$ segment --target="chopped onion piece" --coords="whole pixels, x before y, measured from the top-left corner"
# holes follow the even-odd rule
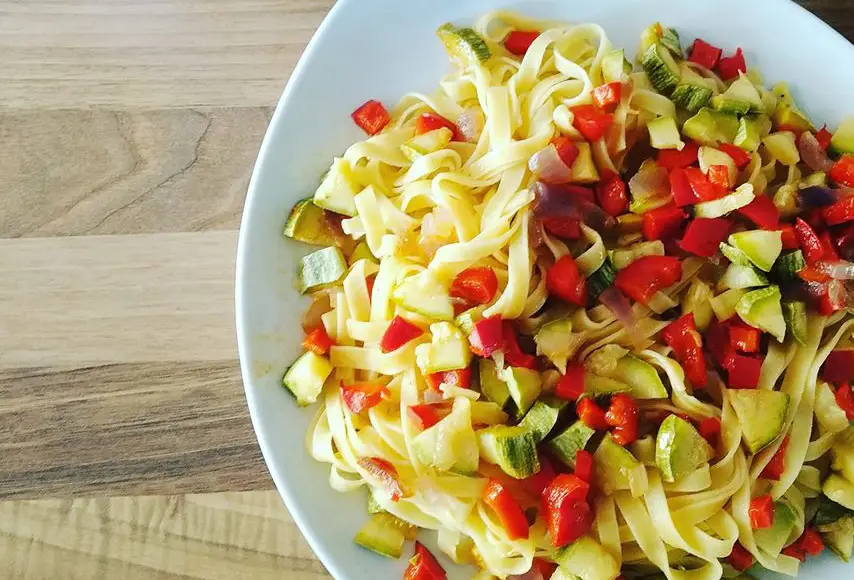
[[[836,280],[854,280],[854,263],[842,260],[832,262],[820,261],[815,264],[816,269],[826,274]]]
[[[617,320],[621,322],[632,343],[639,346],[643,344],[644,338],[641,334],[636,316],[627,297],[618,289],[613,285],[600,294],[599,300],[614,316]]]
[[[551,184],[558,184],[569,183],[572,179],[572,169],[564,163],[560,157],[555,146],[551,144],[534,154],[529,160],[528,166],[530,170],[538,180]]]
[[[798,141],[798,149],[801,157],[806,165],[813,171],[829,172],[833,166],[833,162],[822,148],[817,139],[811,131],[805,131],[800,137]]]
[[[543,580],[543,575],[537,568],[532,566],[532,568],[527,572],[523,574],[515,575],[508,575],[505,580]]]
[[[588,226],[600,232],[607,228],[613,227],[616,222],[614,218],[606,213],[597,205],[584,198],[591,195],[588,189],[580,186],[568,185],[556,185],[537,181],[533,186],[535,198],[534,214],[539,219],[562,217],[580,219]]]
[[[457,126],[461,135],[470,143],[477,143],[479,140],[485,125],[485,118],[482,110],[478,107],[469,107],[462,112],[457,120]]]

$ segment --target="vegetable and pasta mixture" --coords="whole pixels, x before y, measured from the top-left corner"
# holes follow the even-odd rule
[[[351,118],[370,136],[335,159],[313,196],[295,205],[284,228],[287,237],[324,247],[303,257],[299,289],[313,298],[303,320],[305,352],[286,372],[282,381],[301,405],[320,404],[306,442],[313,458],[329,464],[333,489],[366,493],[366,523],[354,541],[386,557],[399,558],[419,530],[436,530],[438,549],[454,562],[479,566],[478,578],[715,580],[740,576],[760,567],[795,577],[802,562],[828,548],[847,562],[854,546],[854,352],[850,289],[854,265],[854,119],[832,132],[813,123],[782,83],[768,90],[741,50],[728,53],[698,38],[685,51],[677,31],[656,23],[644,32],[633,64],[598,25],[535,21],[505,12],[486,14],[470,28],[447,23],[436,31],[454,65],[433,95],[409,93],[390,111],[375,100],[358,107]],[[447,574],[432,552],[417,541],[404,577],[408,580],[442,579]]]

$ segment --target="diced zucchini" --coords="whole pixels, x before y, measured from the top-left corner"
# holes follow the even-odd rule
[[[347,270],[347,264],[343,254],[338,247],[328,247],[306,255],[301,259],[298,280],[299,291],[304,294],[312,291],[319,290],[337,283],[343,277]]]
[[[729,155],[718,149],[706,146],[699,147],[698,155],[699,165],[704,174],[708,174],[710,167],[715,166],[723,166],[727,168],[728,172],[728,182],[731,187],[735,182],[737,177],[738,171],[734,161]]]
[[[653,241],[635,243],[627,248],[621,249],[613,250],[610,257],[615,269],[620,270],[626,267],[641,257],[653,255],[660,256],[665,255],[665,250],[663,242],[658,239]]]
[[[506,383],[498,377],[495,364],[491,359],[483,358],[478,360],[480,386],[482,394],[488,399],[503,408],[505,408],[510,400],[510,393]]]
[[[587,286],[588,296],[590,301],[596,301],[601,293],[612,285],[616,276],[616,271],[610,258],[606,258],[602,264],[587,280]]]
[[[769,282],[768,278],[752,266],[743,266],[735,264],[730,264],[723,276],[718,283],[718,288],[722,290],[752,288],[768,286]]]
[[[315,403],[327,378],[333,372],[333,367],[327,358],[316,354],[311,351],[307,351],[297,359],[284,375],[282,381],[283,385],[292,392],[300,406],[306,406]]]
[[[335,158],[329,170],[324,177],[314,195],[313,199],[315,206],[352,217],[357,215],[354,199],[359,190],[359,186],[354,179],[348,162],[341,158]]]
[[[682,150],[686,144],[680,138],[679,130],[676,124],[675,118],[668,116],[656,118],[648,123],[648,129],[650,137],[650,142],[653,148],[658,149],[673,149]]]
[[[637,399],[661,399],[669,397],[667,391],[656,369],[648,363],[632,355],[628,354],[619,360],[611,377],[631,387],[631,395]]]
[[[620,566],[610,553],[603,548],[601,544],[587,534],[567,546],[556,551],[554,556],[555,560],[559,565],[559,569],[574,575],[582,580],[615,580],[620,573]]]
[[[335,239],[327,228],[323,209],[315,205],[311,198],[296,202],[289,215],[284,226],[283,234],[295,240],[314,245],[331,246],[335,244]]]
[[[584,449],[596,432],[582,421],[578,420],[552,439],[546,442],[546,447],[551,454],[570,468],[574,470],[577,452]]]
[[[782,304],[783,315],[786,323],[787,335],[800,345],[806,345],[808,316],[805,303],[801,301],[784,301]]]
[[[740,250],[723,242],[718,246],[721,252],[731,263],[744,266],[748,266],[752,265],[748,257]]]
[[[635,498],[644,494],[649,486],[645,466],[638,461],[629,451],[614,441],[610,434],[606,434],[595,453],[594,458],[596,465],[596,472],[597,480],[606,495],[618,490],[630,490]]]
[[[531,431],[521,426],[495,426],[477,431],[480,453],[482,458],[489,463],[497,465],[506,473],[516,479],[523,479],[537,473],[540,468],[535,439]]]
[[[368,493],[367,506],[367,510],[369,514],[373,514],[382,513],[385,511],[379,503],[376,498],[373,492],[373,488],[370,488]]]
[[[786,282],[798,280],[797,272],[807,266],[801,249],[781,254],[773,266],[772,273],[776,279],[782,282]]]
[[[684,135],[702,144],[709,145],[715,145],[720,142],[719,131],[716,119],[711,110],[707,108],[703,107],[692,117],[686,120],[682,129]]]
[[[537,354],[545,356],[564,374],[568,359],[574,355],[574,350],[579,346],[578,341],[572,334],[572,323],[570,319],[564,319],[551,322],[541,327],[535,334],[534,339],[537,346]]]
[[[854,517],[845,518],[844,525],[838,527],[828,531],[822,531],[821,534],[824,541],[828,548],[832,551],[842,560],[846,563],[850,561],[854,547]]]
[[[773,522],[771,527],[757,530],[754,531],[755,539],[757,544],[761,549],[770,554],[778,554],[786,544],[792,532],[797,524],[797,518],[794,512],[787,502],[783,501],[775,501],[774,505]]]
[[[609,377],[615,372],[619,361],[628,354],[628,350],[616,344],[607,344],[591,353],[584,362],[585,370],[589,373]]]
[[[489,426],[499,424],[506,424],[509,419],[508,414],[502,410],[502,407],[491,401],[485,401],[480,400],[472,402],[471,412],[473,425]]]
[[[823,493],[831,500],[850,510],[854,510],[854,484],[837,474],[831,474],[825,481],[823,485]]]
[[[815,413],[817,421],[823,430],[833,433],[837,433],[845,430],[849,426],[849,422],[845,413],[836,401],[835,394],[830,385],[821,381],[817,384],[816,396]]]
[[[715,109],[723,112],[743,115],[750,112],[757,113],[763,113],[764,109],[761,97],[758,91],[751,81],[746,76],[742,76],[731,84],[727,91],[722,94],[712,98],[712,104]]]
[[[780,342],[784,342],[786,331],[786,326],[782,311],[781,294],[778,286],[772,286],[749,292],[742,297],[736,306],[736,311],[743,320],[756,328],[770,333]]]
[[[684,57],[678,32],[674,29],[670,28],[662,27],[663,32],[659,41],[672,52],[674,56],[680,58]]]
[[[713,92],[708,86],[684,82],[684,75],[683,82],[677,85],[670,98],[678,106],[690,112],[695,113],[707,105],[712,96]]]
[[[836,525],[840,520],[854,516],[854,512],[850,509],[846,508],[822,495],[819,498],[818,508],[816,512],[814,523],[820,531],[824,531],[837,528]]]
[[[575,183],[586,184],[596,183],[600,180],[600,176],[592,154],[592,149],[589,143],[585,142],[576,142],[579,153],[571,168],[571,181]]]
[[[392,292],[392,301],[407,310],[438,320],[452,320],[454,316],[454,309],[447,289],[427,270],[404,279]]]
[[[682,314],[693,313],[696,327],[700,332],[704,332],[708,327],[712,319],[713,313],[712,307],[710,302],[714,295],[710,285],[697,278],[693,279],[682,303]]]
[[[772,157],[785,166],[792,166],[797,164],[800,160],[800,156],[796,141],[795,134],[789,131],[784,131],[773,133],[761,140]]]
[[[554,397],[545,397],[537,401],[520,422],[519,426],[529,430],[533,436],[535,443],[539,443],[549,435],[557,423],[560,416],[568,406],[568,401]]]
[[[626,58],[623,49],[616,49],[605,54],[601,63],[603,79],[605,83],[620,82],[627,80],[632,71],[632,66]]]
[[[718,111],[712,111],[718,131],[718,138],[720,142],[733,144],[739,129],[740,123],[739,117],[735,114]]]
[[[454,325],[456,326],[467,336],[471,335],[476,324],[483,319],[484,306],[479,306],[465,311],[459,315],[454,320]]]
[[[585,387],[584,391],[586,395],[593,397],[610,395],[618,393],[628,393],[631,389],[627,384],[612,378],[588,372],[586,372],[584,377]]]
[[[765,272],[770,272],[782,249],[782,235],[780,231],[751,230],[737,233],[730,235],[728,240],[729,244],[744,253],[747,257],[756,267]]]
[[[836,155],[841,155],[846,153],[850,154],[854,154],[854,115],[843,120],[834,134],[831,141],[830,152]]]
[[[439,27],[436,33],[446,48],[450,56],[464,65],[486,62],[491,57],[491,52],[484,40],[472,28],[459,28],[450,23],[446,23]]]
[[[761,133],[762,127],[759,119],[755,117],[749,117],[745,116],[740,118],[737,132],[734,139],[734,144],[739,147],[749,152],[753,152],[757,151],[761,142]]]
[[[446,127],[441,128],[415,136],[401,145],[401,151],[409,160],[414,161],[420,157],[443,149],[449,144],[452,139],[453,135],[452,131]]]
[[[750,204],[755,199],[753,186],[748,183],[740,186],[732,193],[722,198],[697,204],[694,207],[694,217],[713,218],[721,217],[731,212]]]
[[[660,43],[654,43],[647,49],[642,58],[641,63],[651,82],[657,91],[667,96],[671,94],[678,84],[680,77],[680,73],[679,68],[668,49]]]
[[[542,392],[542,380],[539,372],[530,369],[518,367],[510,367],[505,369],[500,373],[500,377],[506,381],[511,397],[515,405],[516,413],[517,418],[521,418],[532,406]]]
[[[773,115],[774,124],[778,127],[787,127],[795,130],[799,133],[805,131],[815,131],[814,127],[807,117],[799,109],[793,100],[786,84],[781,82],[774,86],[772,92],[777,99],[777,103]]]
[[[736,314],[736,308],[741,298],[748,292],[743,289],[732,289],[714,297],[710,301],[711,307],[718,321],[723,321],[727,320]]]
[[[804,189],[810,187],[828,187],[827,175],[825,172],[819,171],[811,174],[802,180],[798,185],[798,189]]]
[[[659,22],[657,22],[645,28],[641,34],[641,40],[637,55],[637,59],[640,61],[650,47],[655,44],[660,42],[664,32],[663,27]]]
[[[670,415],[661,423],[656,440],[655,460],[664,480],[668,482],[674,482],[691,473],[714,457],[714,450],[690,423],[675,415]]]
[[[424,375],[452,370],[467,368],[471,361],[471,353],[468,340],[459,329],[449,322],[439,322],[431,325],[430,329],[432,336],[431,342],[418,345],[415,350],[416,364]]]
[[[436,424],[415,436],[412,441],[413,454],[423,464],[437,470],[469,475],[477,471],[480,457],[477,436],[472,426],[471,409],[471,401],[464,397],[457,397],[454,401],[451,413]]]
[[[371,251],[367,243],[363,240],[356,245],[350,257],[350,264],[352,265],[363,259],[367,260],[371,262],[378,263],[378,261]]]
[[[789,395],[779,391],[742,389],[728,391],[729,399],[741,424],[743,439],[750,452],[756,454],[770,444],[779,436],[784,424],[790,401]]]
[[[383,556],[395,559],[400,558],[406,537],[403,530],[394,523],[395,516],[385,513],[377,513],[372,516],[366,524],[362,527],[354,538],[356,543],[363,547]]]

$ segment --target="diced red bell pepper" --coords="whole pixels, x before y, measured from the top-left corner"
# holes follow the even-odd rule
[[[677,234],[686,215],[674,202],[643,214],[642,229],[644,235],[647,240],[660,240],[672,237]]]
[[[770,495],[764,495],[753,498],[750,503],[748,511],[752,529],[756,530],[769,528],[773,525],[774,515],[774,504]]]
[[[847,383],[839,386],[836,391],[835,396],[836,402],[845,413],[849,421],[854,421],[854,392],[853,394],[851,388]]]
[[[847,154],[843,154],[841,158],[835,162],[828,175],[830,179],[839,184],[850,187],[854,187],[854,156]]]
[[[594,515],[586,499],[590,488],[589,484],[575,475],[569,474],[562,474],[557,476],[549,486],[542,493],[542,509],[546,522],[550,541],[554,547],[562,547],[576,540],[587,532],[593,524]]]
[[[438,406],[434,404],[419,404],[410,406],[407,410],[410,418],[420,430],[428,429],[440,421],[441,417]]]
[[[491,268],[487,267],[472,267],[464,270],[456,276],[450,288],[450,294],[452,297],[459,298],[478,304],[487,304],[491,302],[497,292],[498,286],[497,276]]]
[[[796,218],[794,226],[795,232],[798,238],[799,244],[804,254],[806,261],[812,264],[821,259],[824,253],[821,241],[815,231],[807,222],[800,218]]]
[[[584,365],[579,362],[569,362],[566,367],[566,372],[558,382],[555,388],[555,394],[560,398],[571,401],[577,401],[584,393]]]
[[[579,271],[575,261],[571,255],[567,254],[559,259],[555,263],[548,271],[546,277],[546,285],[549,293],[571,304],[584,307],[587,302],[587,291],[585,278]]]
[[[522,480],[523,487],[535,497],[540,497],[543,492],[549,484],[553,481],[557,474],[550,460],[543,454],[541,453],[537,455],[540,465],[540,469],[537,473]]]
[[[797,542],[800,548],[807,554],[814,557],[820,555],[824,549],[825,545],[820,535],[816,529],[812,527],[807,527]]]
[[[699,144],[693,141],[687,141],[685,145],[681,151],[676,149],[665,149],[659,150],[657,154],[656,163],[669,171],[676,168],[685,168],[698,163],[698,158]]]
[[[714,184],[707,177],[699,168],[693,167],[685,168],[685,173],[689,183],[697,199],[703,202],[718,199],[727,195],[727,189]]]
[[[561,217],[552,217],[550,218],[545,218],[542,222],[546,231],[551,234],[560,238],[574,240],[580,239],[581,235],[580,219]]]
[[[713,448],[717,448],[721,431],[721,421],[716,417],[709,417],[700,422],[698,429],[700,434]]]
[[[719,366],[723,367],[725,361],[732,351],[729,344],[728,326],[727,322],[719,322],[714,318],[705,335],[705,343],[714,360]]]
[[[722,188],[727,189],[730,187],[729,176],[729,170],[727,166],[723,165],[713,165],[708,168],[707,177],[712,184]]]
[[[504,321],[503,326],[503,339],[504,359],[506,364],[512,367],[522,367],[537,370],[538,366],[536,357],[522,351],[518,343],[517,336],[512,324],[508,321]]]
[[[732,389],[753,389],[758,385],[761,369],[762,361],[759,357],[743,355],[732,352],[727,356],[723,366],[728,370],[728,387]]]
[[[745,353],[755,353],[759,351],[762,332],[759,330],[740,321],[733,321],[729,326],[729,337],[730,347],[734,350]]]
[[[413,340],[423,335],[425,331],[400,316],[396,316],[389,325],[380,342],[380,348],[385,354],[396,350]]]
[[[747,67],[742,49],[739,47],[734,55],[730,57],[725,57],[721,58],[718,67],[719,74],[724,81],[727,81],[738,77],[740,72],[747,73]]]
[[[823,249],[823,260],[829,262],[834,262],[839,260],[840,258],[837,252],[829,231],[824,231],[818,235]]]
[[[710,258],[718,252],[720,243],[724,241],[729,234],[732,224],[730,220],[723,218],[696,218],[688,223],[683,237],[678,246],[685,251],[703,257]]]
[[[513,54],[519,56],[525,55],[530,46],[536,39],[541,32],[535,30],[531,31],[513,30],[505,37],[503,43],[506,49]]]
[[[826,151],[830,146],[833,134],[828,130],[826,125],[816,133],[816,138],[822,150]]]
[[[731,157],[734,161],[737,168],[742,169],[750,163],[752,157],[747,151],[735,145],[722,143],[717,147],[722,151]]]
[[[576,144],[569,138],[564,136],[559,136],[551,139],[551,144],[554,145],[560,159],[567,167],[571,167],[579,156],[580,151]]]
[[[503,321],[501,316],[493,316],[481,320],[476,323],[469,338],[471,351],[477,356],[488,357],[504,347],[504,329]]]
[[[490,479],[483,491],[482,498],[485,504],[495,512],[507,533],[509,539],[513,540],[522,539],[527,539],[529,535],[529,528],[527,520],[521,506],[505,487],[497,479]]]
[[[425,378],[433,390],[439,391],[442,384],[445,384],[449,386],[467,389],[471,387],[472,371],[470,366],[463,369],[457,369],[428,374]]]
[[[596,189],[599,204],[605,212],[614,217],[619,216],[627,212],[628,206],[628,199],[626,182],[617,175],[615,175],[600,183]]]
[[[697,196],[691,186],[686,173],[685,169],[676,167],[670,170],[669,175],[669,179],[671,191],[675,204],[679,207],[696,204],[702,201]]]
[[[806,558],[806,554],[805,553],[797,542],[796,542],[782,549],[781,554],[797,559],[801,562],[805,562]]]
[[[624,269],[620,270],[615,279],[615,286],[634,301],[646,304],[658,291],[677,283],[682,278],[682,269],[680,261],[676,258],[671,256],[646,256],[638,259]]]
[[[730,555],[726,559],[729,564],[735,569],[740,572],[743,572],[750,568],[754,563],[754,558],[751,553],[746,550],[740,543],[736,542]]]
[[[411,492],[401,482],[397,471],[393,464],[382,458],[376,457],[365,457],[358,460],[358,465],[367,472],[374,478],[377,479],[389,494],[393,502],[396,502],[402,498],[411,497]]]
[[[766,479],[774,481],[779,481],[785,471],[785,457],[790,440],[789,436],[786,436],[775,454],[760,474],[760,478]]]
[[[310,332],[305,338],[303,342],[303,347],[319,355],[326,355],[334,343],[328,335],[323,325],[321,325]]]
[[[823,284],[831,280],[830,276],[822,271],[810,266],[806,266],[796,273],[799,278],[805,282],[811,283],[811,282]]]
[[[464,140],[457,125],[451,121],[437,114],[429,113],[425,113],[416,118],[416,127],[415,131],[417,135],[426,133],[443,128],[447,128],[451,131],[453,135],[452,139],[456,141],[460,141]]]
[[[595,105],[606,112],[612,112],[621,101],[622,86],[622,82],[611,82],[599,86],[593,89],[592,93],[592,97]]]
[[[593,455],[589,452],[583,449],[576,451],[575,465],[574,474],[584,481],[591,483],[593,482],[593,478],[595,466]]]
[[[543,580],[549,580],[557,569],[557,565],[542,558],[535,557],[532,562],[531,571],[536,571]]]
[[[367,291],[369,299],[372,299],[372,294],[374,286],[376,279],[376,274],[366,277],[366,283]]]
[[[821,213],[828,225],[836,225],[854,220],[854,196],[849,196],[838,201],[832,205],[821,209]]]
[[[722,49],[708,43],[699,38],[697,38],[692,46],[688,60],[698,64],[710,70],[714,70],[718,65],[722,55]]]
[[[664,328],[661,335],[665,343],[673,349],[688,378],[694,387],[700,388],[706,385],[707,381],[706,363],[703,348],[702,338],[696,327],[693,312],[684,315]]]
[[[379,101],[373,100],[369,100],[354,111],[351,116],[356,124],[369,135],[374,135],[380,132],[390,121],[390,116],[384,107]]]
[[[416,541],[415,544],[415,552],[408,565],[404,573],[404,580],[446,580],[447,576],[444,570],[433,555],[421,543]]]
[[[781,231],[781,235],[783,247],[784,250],[794,250],[799,248],[799,245],[796,233],[794,227],[790,224],[780,224],[777,228],[773,228],[772,231],[777,230]]]
[[[854,350],[848,349],[839,349],[831,352],[825,360],[821,368],[820,373],[821,378],[826,381],[835,385],[847,383],[854,378]]]
[[[586,398],[578,402],[576,410],[578,417],[589,427],[596,430],[607,430],[609,425],[606,419],[606,412],[596,404],[593,400]]]
[[[367,382],[348,384],[341,382],[341,394],[344,401],[349,410],[354,414],[358,414],[379,404],[388,393],[386,387],[377,383]]]
[[[613,115],[607,113],[592,105],[579,105],[570,109],[574,116],[573,125],[584,137],[588,141],[593,142],[603,137],[606,133],[613,123]]]
[[[757,195],[750,204],[738,210],[740,214],[746,217],[762,229],[767,230],[774,230],[780,225],[780,213],[770,197],[763,195]]]
[[[637,440],[638,436],[638,429],[639,413],[637,403],[632,397],[626,394],[617,394],[612,397],[610,406],[605,416],[606,422],[614,428],[612,434],[615,441],[619,444],[625,446],[630,444]]]

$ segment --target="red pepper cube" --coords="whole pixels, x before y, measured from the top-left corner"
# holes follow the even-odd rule
[[[697,204],[701,201],[697,196],[691,186],[686,173],[685,169],[677,167],[670,170],[669,175],[669,179],[672,196],[676,205],[680,207]]]
[[[785,471],[785,458],[790,439],[786,436],[775,454],[760,474],[760,478],[766,479],[774,481],[779,481]]]
[[[365,383],[341,384],[341,395],[346,405],[351,412],[355,414],[359,414],[366,410],[374,407],[380,403],[384,397],[388,395],[388,390],[381,384],[369,382],[363,382]]]
[[[482,496],[483,502],[496,513],[510,540],[523,539],[527,539],[529,535],[529,526],[522,508],[509,492],[498,480],[490,479],[483,491]]]
[[[743,572],[750,568],[754,563],[754,558],[751,553],[746,550],[740,543],[736,542],[730,555],[726,559],[729,564],[739,572]]]
[[[712,184],[722,188],[727,189],[730,187],[729,174],[729,168],[724,165],[713,165],[708,168],[707,177]]]
[[[774,504],[770,495],[764,495],[752,499],[749,506],[749,516],[751,523],[751,527],[755,530],[770,528],[773,524],[774,518]]]
[[[807,222],[800,218],[795,219],[794,228],[800,247],[803,251],[806,261],[811,264],[821,259],[824,254],[824,249],[820,239],[813,228]]]
[[[560,159],[566,166],[571,168],[580,154],[580,151],[578,147],[570,138],[563,136],[559,136],[551,139],[551,144],[554,145]]]
[[[847,154],[843,154],[841,158],[833,165],[828,175],[830,179],[839,184],[850,187],[854,187],[854,156]]]
[[[424,334],[423,330],[400,316],[396,316],[389,325],[380,342],[380,347],[383,353],[387,353],[395,351],[404,345]]]
[[[561,474],[543,491],[541,511],[546,521],[549,537],[554,547],[562,547],[576,540],[586,533],[592,526],[594,515],[586,499],[590,488],[589,484],[575,475],[567,474]]]
[[[351,116],[356,124],[369,135],[374,135],[380,132],[390,121],[390,116],[384,107],[379,101],[373,100],[369,100],[354,111]]]
[[[824,543],[820,535],[814,527],[808,527],[804,532],[797,542],[801,549],[807,554],[814,557],[820,555],[825,547]]]
[[[427,429],[438,423],[441,417],[437,405],[429,404],[410,405],[407,410],[410,420],[421,430]]]
[[[604,111],[611,112],[615,109],[620,102],[621,98],[622,86],[622,82],[611,82],[600,86],[593,89],[592,96],[594,104]]]
[[[601,408],[591,399],[583,399],[577,403],[576,412],[579,418],[590,428],[603,431],[608,429],[609,425],[606,419],[606,412]]]
[[[739,209],[739,213],[747,218],[764,230],[773,230],[777,229],[780,223],[780,213],[770,197],[763,195],[757,195],[751,203],[746,206]]]
[[[727,195],[727,189],[711,183],[708,178],[699,168],[690,167],[685,169],[686,176],[691,187],[697,199],[703,202],[718,199]]]
[[[688,141],[681,151],[677,149],[663,149],[658,151],[657,156],[656,163],[660,166],[668,170],[679,168],[683,169],[697,163],[698,161],[699,144],[693,141]]]
[[[750,153],[735,145],[722,143],[718,145],[718,149],[719,149],[731,157],[734,161],[738,169],[744,169],[750,162],[752,157]]]
[[[474,327],[469,337],[471,351],[477,356],[488,357],[504,347],[504,327],[501,315],[486,318],[475,323]]]
[[[732,224],[729,219],[719,218],[697,218],[689,222],[682,239],[679,243],[680,248],[687,252],[703,257],[710,258],[718,252],[720,243],[724,241],[729,234]]]
[[[587,302],[587,292],[585,279],[579,271],[575,261],[571,255],[565,255],[556,261],[554,265],[546,273],[546,285],[549,293],[571,304],[584,307]]]
[[[602,138],[613,123],[613,115],[607,113],[592,105],[579,105],[570,109],[574,116],[573,121],[573,125],[584,137],[587,141],[592,142]]]
[[[850,196],[842,199],[832,205],[821,209],[821,215],[826,220],[827,224],[831,226],[849,222],[854,220],[854,196]]]
[[[643,214],[642,230],[645,238],[648,240],[661,240],[675,236],[678,232],[686,215],[676,204],[670,204],[655,209]]]
[[[326,355],[334,343],[328,335],[323,324],[309,333],[305,338],[303,342],[303,347],[319,355]]]
[[[762,362],[761,358],[743,355],[731,352],[723,364],[728,371],[728,387],[732,389],[753,389],[758,385]]]
[[[527,51],[539,35],[539,31],[533,31],[513,30],[505,37],[503,43],[506,49],[511,53],[518,56],[524,56]]]
[[[682,270],[681,263],[677,258],[670,256],[645,256],[636,260],[625,268],[619,271],[615,279],[615,286],[634,301],[646,304],[658,291],[677,283],[682,278]]]
[[[846,414],[847,419],[850,421],[854,420],[854,395],[851,388],[848,384],[843,384],[838,387],[835,394],[835,398],[839,406]]]
[[[457,125],[449,120],[437,114],[429,113],[424,113],[417,118],[416,123],[416,129],[415,133],[419,135],[443,128],[446,128],[452,131],[454,141],[463,141],[465,140],[461,134]]]
[[[613,427],[612,435],[615,441],[619,444],[625,446],[630,444],[637,440],[638,434],[638,427],[639,413],[637,404],[631,396],[624,394],[617,394],[612,397],[610,406],[605,415],[606,422]]]
[[[805,552],[801,548],[797,542],[784,548],[780,553],[789,557],[794,558],[798,560],[802,563],[806,561],[806,556]]]
[[[839,349],[831,352],[825,360],[820,369],[820,376],[823,380],[835,385],[845,384],[854,379],[854,350],[848,349]]]
[[[593,483],[593,478],[595,467],[593,455],[588,451],[581,449],[576,452],[575,465],[574,474],[587,483]]]
[[[705,419],[699,424],[698,429],[700,434],[713,448],[717,448],[721,431],[721,421],[716,417],[710,417]]]
[[[711,70],[715,69],[718,65],[722,55],[722,49],[710,44],[699,38],[697,38],[692,46],[688,60]]]
[[[579,362],[569,362],[566,367],[566,372],[557,383],[555,390],[555,394],[561,398],[570,401],[577,401],[584,393],[585,384],[584,381],[584,365]]]
[[[512,367],[521,367],[538,371],[537,358],[522,351],[519,345],[516,333],[510,321],[503,321],[504,357],[506,364]]]
[[[432,554],[421,543],[416,541],[414,556],[411,558],[403,576],[404,580],[446,580],[447,576],[444,570]]]
[[[744,353],[758,353],[760,348],[761,331],[740,321],[736,321],[729,325],[729,337],[730,347],[734,350]]]
[[[799,248],[799,245],[796,233],[793,226],[790,224],[782,224],[776,228],[772,228],[772,231],[777,230],[781,231],[781,235],[783,247],[784,250],[795,250]]]
[[[702,339],[696,327],[693,313],[688,313],[670,324],[661,331],[662,340],[675,351],[676,356],[683,368],[686,376],[695,388],[700,388],[706,385],[707,377],[705,356],[702,349],[703,345]]]
[[[734,56],[721,58],[718,67],[719,74],[724,81],[726,81],[737,78],[740,73],[747,73],[747,67],[742,49],[738,47]]]
[[[816,134],[816,138],[822,150],[826,151],[830,147],[833,134],[828,130],[826,125]]]
[[[600,207],[607,213],[613,217],[617,217],[625,213],[628,208],[628,199],[626,182],[618,176],[615,175],[610,178],[602,182],[597,186],[596,191]]]

